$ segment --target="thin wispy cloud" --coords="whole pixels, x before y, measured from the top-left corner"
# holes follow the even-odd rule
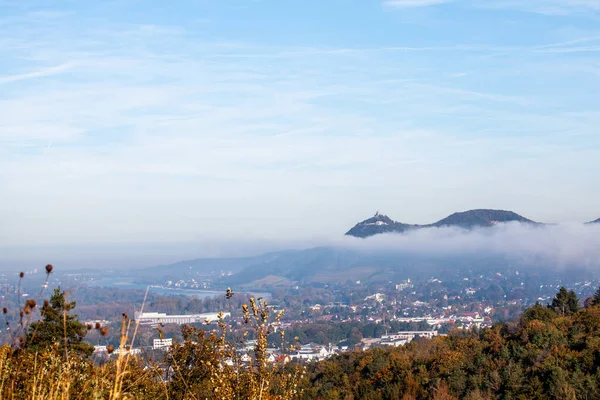
[[[492,0],[488,2],[474,3],[481,7],[500,8],[508,8],[528,12],[536,13],[553,16],[565,16],[574,13],[596,12],[600,10],[600,1],[596,0]],[[590,17],[594,17],[591,13]]]
[[[408,8],[425,7],[439,5],[452,2],[454,0],[388,0],[383,2],[383,5],[387,7],[404,8]]]
[[[591,53],[600,51],[600,35],[594,35],[592,36],[588,36],[576,38],[571,40],[547,44],[535,47],[533,52],[540,53],[554,54],[569,53],[584,53],[591,52]]]
[[[598,46],[594,46],[560,47],[549,48],[537,50],[538,53],[546,53],[550,54],[552,53],[556,54],[565,53],[591,53],[600,52],[600,45]]]
[[[27,73],[4,76],[0,76],[0,84],[9,83],[25,80],[40,78],[44,77],[48,77],[60,74],[74,67],[74,63],[65,63],[63,64],[43,69],[36,71]]]
[[[600,35],[595,35],[593,36],[583,37],[571,40],[538,46],[537,45],[536,49],[541,49],[560,48],[569,46],[582,43],[593,42],[600,42]]]

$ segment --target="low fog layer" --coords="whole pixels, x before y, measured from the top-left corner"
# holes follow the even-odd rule
[[[419,229],[401,234],[383,234],[364,239],[360,239],[347,236],[331,244],[354,250],[373,251],[388,251],[418,254],[455,255],[481,253],[501,255],[511,258],[544,260],[560,266],[576,265],[590,267],[600,267],[600,224],[585,224],[530,225],[516,222],[496,225],[492,227],[469,230],[451,227]]]
[[[488,228],[466,230],[452,227],[419,229],[403,234],[384,234],[362,239],[346,236],[331,238],[313,238],[302,241],[245,240],[219,241],[203,240],[193,243],[108,244],[60,246],[41,246],[0,248],[0,269],[4,271],[39,268],[49,262],[63,269],[108,268],[136,268],[168,264],[190,259],[252,256],[267,252],[294,249],[299,250],[317,247],[335,247],[349,250],[394,252],[415,255],[457,256],[464,255],[497,255],[520,261],[545,262],[553,266],[576,266],[600,268],[600,224],[587,224],[532,225],[516,223],[507,223]]]

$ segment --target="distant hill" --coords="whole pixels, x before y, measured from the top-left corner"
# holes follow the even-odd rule
[[[599,218],[596,220],[588,222],[588,224],[593,224],[597,223],[600,224],[600,218]]]
[[[429,276],[433,271],[452,271],[462,266],[487,268],[502,265],[503,261],[487,258],[483,263],[480,257],[463,256],[455,257],[428,255],[416,255],[404,254],[391,251],[360,251],[342,248],[326,247],[318,247],[302,250],[289,250],[273,252],[251,257],[213,259],[200,259],[184,261],[173,264],[146,268],[136,273],[136,281],[150,284],[163,283],[168,280],[196,278],[211,273],[217,273],[214,283],[223,286],[257,289],[276,286],[284,287],[302,283],[343,283],[348,281],[377,282],[385,283],[408,276],[413,278]],[[219,271],[232,272],[231,276],[218,277]]]
[[[319,247],[291,252],[274,253],[275,258],[252,264],[235,274],[227,278],[226,282],[231,285],[240,285],[256,288],[266,284],[265,279],[304,283],[330,283],[334,282],[343,283],[348,281],[377,282],[386,283],[393,279],[397,274],[415,277],[420,275],[427,276],[433,270],[457,267],[462,264],[468,263],[469,256],[449,257],[410,255],[384,251],[359,251],[347,249],[330,247]],[[495,264],[487,260],[486,265]]]
[[[537,258],[523,257],[511,258],[502,255],[485,252],[448,254],[442,253],[412,252],[390,249],[354,249],[338,247],[317,247],[303,250],[280,251],[252,257],[195,260],[174,264],[174,268],[167,266],[148,268],[138,272],[137,280],[149,283],[163,283],[168,280],[187,279],[213,271],[233,272],[231,276],[215,277],[214,283],[215,287],[231,287],[237,290],[268,290],[273,287],[290,287],[300,284],[325,284],[354,282],[373,283],[385,285],[405,279],[427,279],[434,276],[442,281],[456,279],[457,274],[463,277],[474,277],[486,271],[502,272],[526,269],[531,273],[553,274],[553,265],[544,260],[540,262]],[[563,269],[572,273],[575,269]]]
[[[515,222],[537,224],[537,223],[518,214],[511,211],[484,209],[477,209],[463,212],[457,212],[439,221],[432,224],[420,225],[412,225],[394,221],[387,216],[377,213],[372,217],[357,224],[346,233],[346,235],[362,238],[364,238],[384,233],[402,233],[408,230],[430,227],[438,227],[451,226],[469,229],[477,227],[489,227],[498,223]]]
[[[485,252],[452,254],[418,253],[382,249],[372,250],[365,249],[357,250],[329,247],[322,247],[276,254],[272,260],[251,265],[223,280],[222,285],[234,287],[246,287],[254,290],[265,289],[271,286],[290,286],[298,284],[324,284],[353,282],[374,283],[385,285],[408,278],[415,279],[427,279],[433,276],[443,281],[456,279],[457,274],[463,277],[474,277],[487,271],[501,272],[526,269],[530,273],[552,274],[554,265],[547,262],[540,262],[535,258],[510,258],[506,256]]]
[[[464,228],[485,227],[493,226],[498,223],[514,222],[529,223],[535,223],[535,222],[511,211],[483,209],[476,209],[463,212],[457,212],[431,225],[436,227],[449,226],[455,226]]]
[[[149,282],[154,283],[158,280],[170,280],[174,277],[183,278],[222,272],[226,274],[230,272],[234,274],[254,265],[260,265],[267,264],[282,257],[286,257],[295,252],[292,250],[267,253],[256,256],[228,258],[207,258],[188,260],[166,265],[155,266],[143,269],[143,273],[136,277],[138,282]]]
[[[349,279],[359,280],[375,272],[374,264],[381,268],[382,263],[374,262],[366,263],[364,255],[352,250],[340,249],[329,247],[317,247],[308,249],[289,252],[283,252],[273,253],[277,256],[272,259],[250,265],[238,273],[228,278],[230,284],[255,286],[263,278],[269,275],[272,280],[276,277],[282,277],[294,282],[344,282]]]
[[[371,259],[367,263],[364,255],[354,251],[327,247],[317,247],[304,250],[283,250],[250,257],[228,258],[212,258],[188,260],[172,264],[145,268],[136,277],[136,282],[147,283],[164,282],[168,280],[193,278],[212,274],[216,283],[244,286],[250,286],[256,288],[263,286],[288,286],[295,282],[342,282],[348,279],[359,280],[371,275],[382,267],[388,264],[379,258]],[[222,277],[218,276],[221,271],[226,274]],[[232,276],[226,276],[230,271]]]
[[[382,214],[376,213],[374,216],[357,224],[346,233],[346,235],[364,238],[367,237],[382,233],[399,232],[403,232],[410,229],[419,227],[417,226],[394,221],[387,216]]]
[[[144,269],[136,278],[141,282],[153,283],[176,279],[183,279],[210,274],[214,277],[214,284],[218,286],[258,289],[272,287],[289,287],[302,283],[320,284],[353,282],[357,281],[384,284],[406,278],[423,278],[435,276],[441,279],[453,279],[459,271],[465,276],[492,269],[499,271],[508,268],[526,268],[531,272],[537,269],[543,273],[549,273],[547,261],[541,262],[535,258],[509,259],[497,254],[481,252],[469,254],[443,254],[377,249],[355,249],[348,247],[317,247],[303,250],[289,250],[273,252],[251,257],[199,259]],[[377,213],[372,217],[355,225],[346,235],[364,238],[378,234],[396,232],[400,233],[430,227],[450,226],[465,229],[480,227],[490,227],[499,223],[514,222],[533,224],[537,223],[511,211],[480,209],[455,213],[435,223],[426,225],[412,225],[395,221],[385,215]],[[225,272],[224,276],[220,276],[219,271]],[[600,223],[598,219],[592,223]]]

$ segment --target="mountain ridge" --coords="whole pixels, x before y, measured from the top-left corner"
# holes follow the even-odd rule
[[[173,279],[173,275],[189,278],[216,272],[213,278],[216,285],[256,289],[272,287],[291,287],[299,283],[322,284],[352,282],[387,282],[411,277],[422,278],[433,275],[444,278],[444,274],[454,274],[458,271],[479,271],[495,269],[499,271],[508,266],[544,271],[548,268],[547,262],[540,263],[538,259],[525,257],[509,258],[504,255],[491,252],[481,252],[452,254],[422,253],[402,250],[337,246],[324,246],[304,249],[276,251],[247,257],[193,259],[171,264],[146,268],[136,279],[149,283]],[[382,233],[408,232],[431,227],[455,226],[464,229],[479,227],[491,227],[499,223],[514,221],[534,225],[549,226],[526,218],[511,211],[499,210],[477,209],[452,214],[434,223],[421,225],[398,222],[379,212],[349,230],[347,235],[365,238]],[[589,223],[600,223],[598,219]]]
[[[539,224],[539,223],[524,217],[512,211],[488,209],[474,209],[462,212],[456,212],[432,224],[407,224],[393,220],[386,215],[377,213],[372,217],[357,224],[348,231],[344,235],[364,238],[385,233],[402,233],[408,230],[432,227],[457,227],[465,229],[470,229],[478,227],[490,227],[499,223],[516,222],[531,224]]]

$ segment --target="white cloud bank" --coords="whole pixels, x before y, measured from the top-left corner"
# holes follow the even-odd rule
[[[514,223],[508,223],[489,228],[467,230],[449,227],[419,229],[409,233],[377,235],[367,239],[359,239],[347,237],[335,243],[339,246],[357,250],[371,251],[375,250],[404,252],[411,254],[459,255],[486,254],[505,256],[511,259],[544,262],[551,266],[600,267],[600,224],[564,224],[537,226]]]

